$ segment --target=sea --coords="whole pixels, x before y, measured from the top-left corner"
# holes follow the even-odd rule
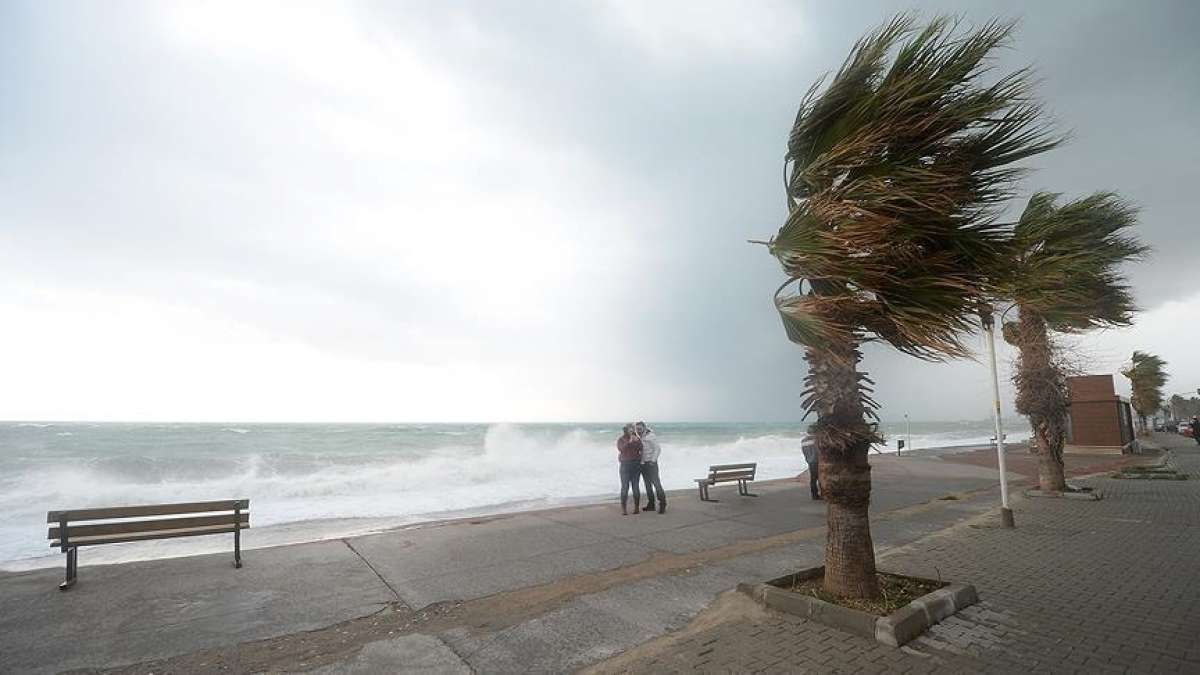
[[[615,499],[619,485],[615,445],[622,424],[251,424],[24,422],[0,422],[0,570],[21,570],[61,564],[62,555],[47,545],[46,511],[72,508],[249,498],[252,528],[243,535],[246,548],[343,537],[457,517],[472,517]],[[666,489],[689,488],[714,463],[757,462],[761,479],[793,477],[805,469],[800,447],[806,423],[652,423],[662,447],[661,474]],[[886,423],[880,426],[886,440],[878,452],[896,452],[898,441],[910,437],[910,448],[982,445],[992,437],[990,420],[953,422]],[[230,550],[229,534],[92,547],[80,553],[87,563],[104,563]],[[1009,441],[1024,440],[1029,433],[1008,431]]]

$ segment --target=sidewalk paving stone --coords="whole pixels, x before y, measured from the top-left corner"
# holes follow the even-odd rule
[[[1200,647],[1195,636],[1200,617],[1200,532],[1195,525],[1200,509],[1200,481],[1122,481],[1100,476],[1079,482],[1105,490],[1104,501],[1026,500],[1017,503],[1017,529],[1002,530],[995,514],[940,531],[901,548],[881,553],[881,570],[974,583],[983,601],[942,622],[903,649],[895,649],[788,615],[768,611],[762,621],[737,620],[711,627],[644,660],[625,664],[625,672],[646,673],[676,670],[695,672],[946,672],[1049,673],[1200,672]],[[1189,440],[1160,434],[1157,440],[1170,449],[1170,463],[1190,475],[1200,476],[1200,448]],[[909,522],[891,524],[884,520],[872,527],[892,537],[919,525]]]

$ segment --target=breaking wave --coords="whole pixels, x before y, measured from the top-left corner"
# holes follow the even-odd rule
[[[613,497],[619,486],[615,445],[617,425],[498,425],[435,425],[247,425],[253,428],[202,425],[69,425],[73,436],[60,436],[35,424],[0,435],[0,563],[47,561],[44,516],[51,509],[143,503],[249,498],[255,527],[249,541],[265,536],[259,528],[272,525],[296,533],[302,524],[332,519],[382,519],[391,522],[414,522],[448,512],[514,510]],[[662,480],[668,489],[690,488],[712,463],[756,462],[762,479],[790,477],[805,469],[800,449],[802,425],[664,425],[659,430]],[[976,424],[960,431],[912,437],[917,447],[987,443]],[[154,557],[166,543],[123,545],[126,557]],[[203,550],[186,539],[170,543],[171,551]],[[886,451],[894,451],[896,435],[891,435]],[[88,553],[92,561],[114,554]]]

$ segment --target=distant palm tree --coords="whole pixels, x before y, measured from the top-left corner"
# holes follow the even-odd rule
[[[1160,407],[1164,398],[1162,388],[1168,378],[1164,371],[1167,362],[1154,355],[1139,351],[1134,351],[1129,366],[1121,373],[1130,379],[1132,388],[1131,405],[1139,416],[1142,430],[1146,431],[1146,417]]]
[[[911,18],[900,16],[860,40],[828,86],[814,85],[802,102],[786,146],[785,179],[789,216],[776,236],[766,243],[789,277],[774,296],[789,339],[804,346],[808,370],[803,408],[818,418],[809,430],[819,446],[821,487],[828,504],[824,589],[841,597],[871,598],[880,596],[868,517],[871,483],[868,450],[879,440],[869,378],[858,370],[861,343],[881,340],[910,355],[933,360],[968,355],[960,339],[972,330],[974,313],[989,290],[987,272],[1003,248],[1003,228],[993,222],[993,208],[1008,198],[1020,170],[1009,165],[1057,145],[1041,121],[1040,107],[1031,100],[1028,72],[1023,69],[985,84],[980,78],[990,69],[989,54],[1009,40],[1012,23],[991,22],[974,31],[960,32],[956,23],[942,17],[917,30]]]
[[[1173,394],[1170,399],[1170,415],[1175,419],[1180,420],[1188,418],[1195,415],[1200,414],[1200,398],[1194,397],[1195,396],[1186,398],[1178,394]]]
[[[1013,231],[1011,255],[1004,258],[1001,291],[1019,310],[1019,321],[1004,324],[1004,338],[1020,350],[1014,380],[1017,390],[1016,409],[1029,418],[1034,438],[1032,449],[1039,458],[1039,487],[1046,491],[1066,490],[1063,453],[1067,430],[1069,397],[1063,358],[1050,333],[1077,333],[1100,327],[1129,325],[1136,305],[1118,267],[1144,255],[1149,249],[1124,232],[1135,224],[1137,211],[1112,193],[1102,192],[1056,207],[1057,194],[1041,193],[1033,195]]]

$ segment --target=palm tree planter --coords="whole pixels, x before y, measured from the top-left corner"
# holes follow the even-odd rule
[[[785,612],[894,647],[899,647],[921,635],[929,628],[962,609],[979,602],[974,586],[894,574],[880,575],[885,583],[900,587],[905,597],[894,598],[883,608],[850,607],[821,597],[818,584],[825,574],[825,567],[816,567],[759,584],[740,584],[739,590],[772,609]]]
[[[1040,108],[1032,100],[1027,71],[1018,71],[986,85],[980,80],[990,68],[989,54],[1008,40],[1012,25],[994,22],[962,35],[954,22],[943,18],[917,30],[910,18],[899,17],[860,40],[825,90],[815,85],[802,102],[788,141],[784,167],[788,218],[775,237],[765,243],[788,277],[775,293],[775,302],[789,339],[803,346],[808,367],[803,408],[818,419],[809,429],[818,446],[821,489],[827,504],[827,534],[823,587],[833,598],[870,599],[881,597],[868,516],[871,486],[868,452],[878,436],[869,377],[858,369],[862,343],[882,341],[907,354],[929,360],[968,356],[961,339],[973,330],[978,309],[994,294],[989,274],[1004,246],[1004,233],[993,217],[995,208],[1008,198],[1020,171],[1010,165],[1057,145],[1040,122]]]

